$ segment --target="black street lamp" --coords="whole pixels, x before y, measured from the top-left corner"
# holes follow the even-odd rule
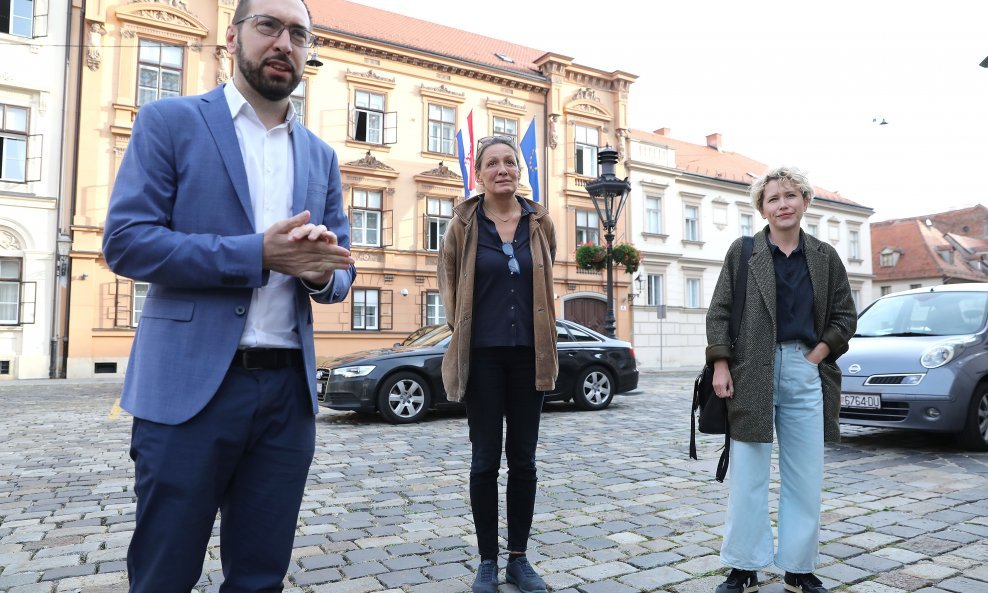
[[[615,338],[616,321],[614,312],[612,247],[614,236],[614,230],[631,189],[628,179],[618,179],[614,173],[619,153],[608,145],[598,151],[598,163],[600,167],[600,175],[595,179],[587,183],[586,188],[592,199],[599,218],[604,228],[607,248],[607,315],[605,319],[605,333],[610,337]]]

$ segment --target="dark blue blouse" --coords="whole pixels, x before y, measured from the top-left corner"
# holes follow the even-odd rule
[[[813,307],[814,303],[813,290],[805,254],[805,241],[801,230],[798,246],[788,257],[766,236],[773,259],[776,282],[777,342],[800,340],[812,348],[819,342],[814,327]]]
[[[472,339],[472,348],[518,346],[534,347],[533,270],[529,233],[529,216],[534,213],[524,201],[519,200],[522,208],[522,213],[511,245],[521,273],[510,273],[509,258],[502,249],[502,243],[494,222],[485,215],[483,197],[477,210],[478,240],[475,270]]]

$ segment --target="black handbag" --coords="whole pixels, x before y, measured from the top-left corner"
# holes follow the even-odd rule
[[[696,448],[696,429],[705,434],[725,434],[725,442],[715,475],[717,482],[723,482],[729,465],[730,449],[730,427],[728,419],[726,399],[715,396],[712,384],[713,367],[707,363],[695,380],[691,416],[690,458],[698,459]],[[732,350],[737,342],[745,300],[748,271],[748,261],[753,250],[753,237],[743,237],[742,248],[733,300],[729,330]]]

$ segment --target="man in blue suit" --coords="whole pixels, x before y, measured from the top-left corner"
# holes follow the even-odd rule
[[[310,299],[327,304],[344,300],[355,277],[337,159],[333,150],[298,122],[288,97],[298,84],[312,38],[310,13],[302,0],[240,0],[227,34],[227,49],[237,57],[233,81],[204,95],[161,100],[141,107],[110,199],[103,244],[105,259],[114,273],[150,283],[125,379],[120,405],[134,416],[131,456],[135,462],[136,526],[127,557],[131,593],[188,593],[199,579],[216,512],[220,511],[220,547],[224,578],[220,592],[280,592],[290,559],[301,498],[314,451],[316,402],[313,324]]]

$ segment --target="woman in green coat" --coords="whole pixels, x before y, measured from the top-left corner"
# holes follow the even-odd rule
[[[856,328],[856,315],[846,271],[835,249],[800,230],[800,222],[812,199],[814,190],[802,171],[785,167],[774,169],[753,183],[750,192],[753,204],[769,224],[755,235],[739,337],[732,349],[728,330],[740,253],[740,238],[730,247],[707,314],[707,361],[714,366],[713,386],[717,397],[726,398],[731,432],[730,493],[720,560],[732,569],[726,581],[717,587],[716,593],[749,593],[758,589],[757,570],[773,563],[785,572],[784,588],[794,593],[827,593],[820,580],[813,574],[818,554],[824,442],[839,440],[840,371],[835,364]],[[779,446],[780,491],[778,517],[778,548],[774,549],[768,502],[772,441],[777,434]]]

